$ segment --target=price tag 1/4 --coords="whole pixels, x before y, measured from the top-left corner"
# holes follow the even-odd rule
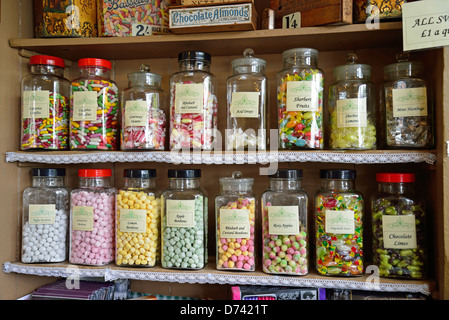
[[[283,16],[282,21],[282,28],[285,29],[301,28],[301,14],[300,12],[296,12],[291,14]]]
[[[152,35],[152,26],[150,25],[143,24],[137,23],[133,23],[132,26],[132,36],[147,36]]]

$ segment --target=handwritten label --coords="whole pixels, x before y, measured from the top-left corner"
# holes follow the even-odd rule
[[[354,212],[350,210],[325,210],[325,233],[344,234],[354,234],[355,230]]]
[[[146,210],[138,209],[119,209],[120,218],[119,222],[120,222],[120,232],[141,233],[146,233],[146,220],[147,216],[146,214]]]
[[[260,92],[233,92],[232,94],[231,103],[230,107],[231,117],[252,118],[258,118],[259,114],[259,102]]]
[[[390,249],[412,249],[417,248],[416,233],[416,224],[414,215],[399,215],[391,216],[385,215],[382,217],[383,237],[384,243],[384,247]]]
[[[134,126],[145,126],[148,122],[147,101],[139,101],[125,101],[125,127]]]
[[[29,213],[28,222],[30,224],[54,224],[55,222],[56,210],[56,206],[53,204],[30,204],[28,209]]]
[[[426,88],[422,87],[420,88],[410,88],[394,89],[392,90],[393,112],[393,117],[399,117],[422,116],[427,116],[428,113]]]
[[[318,104],[318,93],[313,81],[287,81],[286,104],[286,110],[290,112],[291,111],[312,111],[317,110]]]
[[[47,89],[42,91],[24,91],[22,99],[23,99],[23,119],[44,118],[49,118],[49,102],[50,104],[49,95],[50,93]]]
[[[74,206],[72,209],[72,216],[73,220],[72,226],[73,230],[84,231],[92,231],[93,229],[93,224],[94,218],[93,211],[93,207],[87,206]]]
[[[166,200],[166,227],[186,227],[190,228],[195,226],[195,200]]]
[[[445,0],[428,0],[422,1],[408,3],[404,3],[402,7],[403,34],[403,50],[406,51],[438,47],[449,45],[449,1]]]
[[[337,123],[337,128],[354,127],[367,127],[367,109],[366,98],[355,98],[353,99],[341,99],[336,101]]]
[[[204,88],[203,84],[181,84],[177,83],[175,87],[175,113],[203,113],[203,104]]]
[[[73,121],[95,121],[97,116],[97,95],[96,91],[81,91],[79,92],[74,92],[73,97]]]
[[[247,209],[220,209],[220,238],[250,238],[250,224],[249,217],[250,211]]]
[[[268,206],[268,226],[270,234],[291,235],[299,234],[299,210],[298,206]]]

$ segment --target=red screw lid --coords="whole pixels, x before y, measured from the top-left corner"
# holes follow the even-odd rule
[[[104,59],[94,58],[83,58],[78,61],[78,65],[79,67],[86,66],[93,66],[104,67],[110,69],[112,68],[112,65],[110,61]]]
[[[65,68],[65,63],[63,59],[57,57],[45,55],[35,55],[30,58],[29,64],[32,65],[42,64],[47,65],[52,65],[60,67]]]
[[[415,182],[415,174],[411,173],[377,173],[376,176],[376,181],[381,182],[391,182],[395,183],[408,182]]]
[[[79,169],[78,172],[78,176],[81,177],[110,177],[112,173],[111,174],[111,169]]]

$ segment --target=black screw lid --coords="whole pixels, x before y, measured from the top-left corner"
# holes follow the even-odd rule
[[[271,178],[278,178],[297,179],[301,179],[303,175],[303,173],[302,169],[279,169],[275,174],[268,176]]]
[[[201,170],[199,169],[193,169],[177,170],[172,169],[168,170],[168,177],[171,178],[196,178],[201,177]]]
[[[129,178],[144,178],[142,179],[151,178],[155,178],[156,176],[156,170],[154,169],[125,169],[124,172],[124,177]]]
[[[351,180],[355,179],[356,175],[356,171],[355,170],[347,169],[323,169],[321,170],[320,171],[320,178],[325,179],[338,179]]]
[[[65,176],[66,174],[66,169],[64,168],[33,168],[31,173],[33,177],[34,176],[38,176],[55,177]]]
[[[178,61],[187,60],[200,60],[211,61],[211,56],[209,53],[200,51],[183,51],[178,54]]]

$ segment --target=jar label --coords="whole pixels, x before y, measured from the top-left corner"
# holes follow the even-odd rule
[[[318,108],[318,94],[316,86],[314,81],[287,81],[286,102],[286,110],[290,112],[291,111],[316,111]]]
[[[148,111],[147,113],[148,107],[146,101],[125,101],[125,127],[136,126],[146,126],[148,123]]]
[[[95,121],[97,117],[97,91],[80,91],[73,93],[73,113],[72,117],[73,121]]]
[[[355,226],[354,211],[350,210],[325,210],[325,233],[342,234],[355,234]]]
[[[84,231],[91,231],[93,230],[93,226],[94,216],[93,214],[94,208],[89,206],[73,206],[72,211],[72,215],[73,219],[72,228],[73,230]]]
[[[28,208],[29,215],[28,219],[28,223],[31,224],[55,224],[56,208],[55,204],[30,204]]]
[[[119,229],[121,232],[140,233],[146,233],[146,219],[147,217],[146,210],[138,209],[118,209],[120,217],[119,218],[119,222],[120,224]]]
[[[384,248],[389,249],[413,249],[417,248],[416,231],[416,224],[414,215],[383,215],[382,220]]]
[[[337,123],[337,128],[354,127],[367,127],[367,105],[366,98],[355,98],[353,99],[342,99],[336,101]]]
[[[175,89],[175,113],[203,113],[203,102],[204,88],[203,84],[185,84],[177,83]]]
[[[412,88],[394,89],[392,90],[393,110],[393,117],[411,117],[426,116],[428,115],[427,102],[427,98],[426,87],[422,87],[418,88]]]
[[[252,118],[259,118],[259,102],[260,92],[234,92],[232,93],[230,109],[231,117]]]
[[[250,223],[249,219],[250,211],[249,209],[220,209],[219,212],[220,216],[219,231],[220,231],[219,236],[222,238],[250,238]]]
[[[41,91],[24,91],[22,94],[23,98],[23,119],[44,118],[49,118],[50,92],[51,91],[45,90]]]
[[[294,235],[299,234],[299,210],[298,206],[268,206],[268,229],[270,234],[289,235]]]
[[[171,200],[167,199],[166,202],[166,227],[186,227],[188,228],[195,227],[195,200]]]

